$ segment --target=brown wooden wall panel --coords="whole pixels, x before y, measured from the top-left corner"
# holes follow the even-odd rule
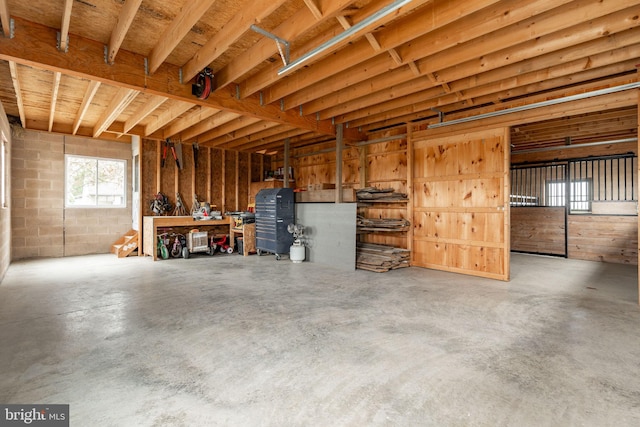
[[[141,160],[141,175],[140,180],[141,208],[143,216],[148,216],[153,214],[150,208],[151,202],[158,190],[156,177],[157,169],[157,144],[156,140],[142,139]]]
[[[198,154],[198,161],[197,166],[194,166],[195,170],[194,169],[194,194],[192,194],[187,194],[183,195],[190,207],[192,207],[194,195],[197,195],[200,202],[210,202],[209,185],[209,170],[208,172],[209,164],[209,148],[204,147],[200,147]],[[189,149],[190,153],[193,157],[193,152],[190,146]]]
[[[212,206],[215,205],[217,210],[223,210],[222,202],[223,203],[222,189],[224,184],[223,179],[223,165],[222,161],[224,150],[212,148],[209,153],[211,173],[211,187],[210,202]]]
[[[236,152],[231,151],[227,151],[225,155],[225,187],[224,185],[225,202],[224,211],[233,211],[237,210],[236,183],[236,175],[237,171],[236,162]]]
[[[566,230],[565,223],[565,207],[511,207],[511,250],[518,251],[544,254],[559,255],[565,255],[565,234]]]
[[[604,216],[582,215],[569,215],[568,220],[569,235],[568,240],[568,250],[570,258],[638,265],[638,218],[634,216]]]
[[[367,179],[369,184],[377,184],[381,183],[383,184],[374,186],[385,187],[384,183],[390,181],[407,180],[407,158],[406,151],[391,152],[386,154],[371,154],[367,155],[367,164],[368,168]]]
[[[509,279],[509,207],[507,203],[509,167],[509,129],[501,128],[429,139],[428,132],[421,133],[420,138],[413,141],[413,220],[412,265],[427,267],[504,280]]]
[[[485,244],[490,243],[499,244],[504,241],[504,230],[502,226],[502,212],[458,212],[436,211],[414,211],[414,237],[430,240],[465,241],[475,244]]]
[[[248,207],[249,185],[249,153],[239,153],[238,186],[238,206],[239,210],[246,210]]]
[[[182,144],[182,162],[181,164],[182,168],[178,170],[178,191],[184,204],[185,209],[187,214],[190,214],[191,206],[192,208],[193,194],[195,193],[193,171],[194,165],[191,145]],[[174,161],[172,157],[170,161]],[[175,194],[173,194],[173,195],[175,199]]]

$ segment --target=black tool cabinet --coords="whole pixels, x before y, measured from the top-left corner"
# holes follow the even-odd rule
[[[288,231],[288,226],[295,222],[295,201],[293,189],[289,188],[261,189],[256,196],[255,201],[256,245],[256,249],[259,256],[264,252],[273,253],[279,261],[281,254],[288,254],[295,238]]]

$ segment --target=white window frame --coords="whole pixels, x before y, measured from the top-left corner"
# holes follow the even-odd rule
[[[89,156],[66,154],[65,157],[65,207],[71,209],[79,208],[84,209],[120,209],[127,208],[127,194],[128,190],[127,185],[127,160],[122,159],[98,157],[96,156]],[[70,159],[76,159],[78,158],[87,159],[96,161],[96,174],[97,176],[99,162],[104,161],[123,163],[123,191],[122,195],[123,204],[119,205],[99,204],[99,194],[96,194],[96,203],[94,204],[69,204],[68,192],[70,187],[69,180],[70,180],[68,163]],[[98,181],[96,177],[96,193],[98,192]]]

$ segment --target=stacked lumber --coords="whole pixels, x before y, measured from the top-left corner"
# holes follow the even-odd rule
[[[361,216],[357,216],[357,231],[371,231],[394,232],[407,231],[410,225],[409,221],[405,219],[389,218],[365,218]]]
[[[394,269],[409,267],[410,257],[410,251],[406,249],[397,248],[390,246],[375,244],[358,242],[356,254],[356,268],[376,272],[385,272]]]
[[[382,202],[386,203],[393,202],[406,202],[408,199],[406,193],[398,193],[392,188],[381,189],[374,187],[365,187],[357,191],[356,195],[359,202],[365,202],[369,203],[376,202]]]

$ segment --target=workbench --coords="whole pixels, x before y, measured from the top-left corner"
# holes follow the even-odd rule
[[[198,220],[194,220],[192,216],[143,216],[143,255],[152,256],[154,261],[157,260],[157,244],[158,228],[173,227],[183,227],[196,228],[203,231],[210,227],[225,227],[224,234],[231,234],[231,227],[234,225],[231,217],[223,217],[222,219]]]

